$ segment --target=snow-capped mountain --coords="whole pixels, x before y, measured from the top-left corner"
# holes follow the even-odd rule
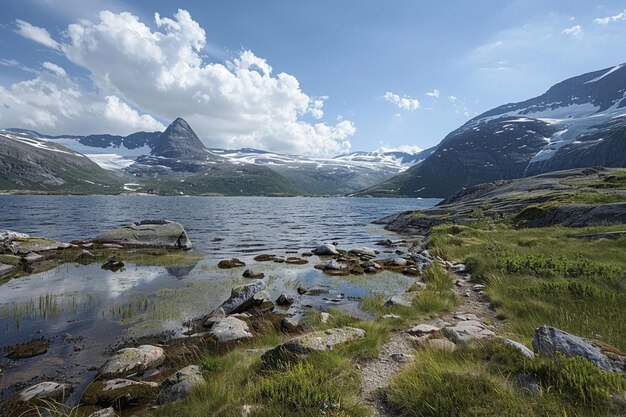
[[[626,166],[626,65],[622,64],[568,79],[555,85],[542,95],[522,102],[503,105],[477,116],[446,136],[433,153],[421,163],[392,179],[362,193],[369,195],[392,195],[434,197],[444,197],[464,187],[495,180],[517,178],[555,170],[593,166],[621,167]]]
[[[225,178],[231,173],[234,179],[240,177],[244,172],[257,178],[271,178],[271,184],[286,184],[285,189],[276,188],[275,193],[294,193],[334,195],[350,193],[379,183],[408,168],[428,155],[432,149],[413,154],[405,152],[357,152],[332,158],[324,159],[286,155],[248,148],[235,150],[207,149],[184,119],[178,118],[163,132],[139,132],[126,136],[119,136],[103,134],[84,136],[48,136],[22,129],[8,129],[4,132],[62,145],[85,156],[105,169],[115,171],[122,175],[131,176],[127,180],[132,189],[141,189],[144,182],[150,190],[165,188],[179,192],[213,192],[211,187],[197,186],[191,191],[188,184],[193,184],[192,180],[181,181],[181,176],[196,175],[195,182],[205,184],[209,175],[214,179],[218,177]],[[221,188],[215,192],[224,193],[228,191]],[[175,181],[167,181],[175,176]]]
[[[379,183],[408,168],[426,157],[433,149],[415,153],[395,151],[358,152],[325,159],[286,155],[248,148],[235,150],[207,149],[186,121],[179,117],[163,132],[139,132],[126,136],[119,136],[103,134],[84,136],[48,136],[22,129],[9,129],[2,131],[8,134],[17,134],[37,140],[61,145],[85,156],[105,169],[115,171],[133,185],[125,188],[134,190],[147,188],[153,191],[173,193],[229,193],[227,183],[242,189],[237,179],[247,176],[263,181],[271,184],[268,193],[293,193],[333,195],[347,194]],[[230,174],[233,180],[223,181],[217,188],[217,178],[227,179]]]

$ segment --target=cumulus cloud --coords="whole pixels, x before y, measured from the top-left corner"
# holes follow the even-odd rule
[[[134,131],[143,130],[151,131],[165,129],[162,124],[149,115],[140,115],[117,97],[112,96],[104,98],[96,94],[83,92],[81,87],[66,76],[63,68],[51,63],[45,63],[41,65],[49,71],[40,71],[36,78],[12,84],[8,89],[0,85],[0,124],[4,127],[22,127],[40,131],[44,133],[54,133],[58,134],[69,133],[83,134],[96,133],[127,134]]]
[[[180,115],[188,121],[201,138],[210,138],[209,145],[219,147],[252,147],[290,153],[324,156],[348,152],[351,146],[349,138],[356,132],[354,124],[346,119],[332,124],[321,122],[310,123],[305,120],[307,116],[320,121],[324,116],[324,103],[329,97],[312,97],[303,92],[295,76],[282,72],[276,73],[266,60],[245,49],[226,62],[205,62],[206,58],[202,51],[207,43],[205,30],[184,10],[179,10],[172,18],[154,14],[156,29],[152,29],[130,12],[117,13],[101,11],[97,22],[81,21],[69,25],[66,31],[67,40],[58,45],[58,49],[73,63],[87,70],[90,78],[97,88],[102,108],[106,111],[106,117],[119,123],[123,118],[131,124],[154,124],[154,116],[162,120],[172,120]],[[147,114],[141,114],[135,109],[141,109]]]
[[[562,33],[573,37],[578,39],[582,38],[583,34],[583,30],[581,26],[579,25],[575,25],[573,26],[562,30]]]
[[[441,94],[440,90],[436,89],[434,89],[432,90],[434,91],[425,93],[425,95],[430,97],[439,98]]]
[[[420,107],[420,103],[417,99],[406,96],[402,97],[394,93],[390,92],[386,92],[384,96],[385,101],[389,102],[395,105],[402,110],[409,111],[414,111]]]
[[[17,26],[16,32],[25,38],[32,40],[40,44],[53,49],[59,49],[59,43],[52,38],[48,31],[44,28],[38,27],[31,24],[18,18],[15,22]]]
[[[602,25],[606,25],[610,23],[622,21],[626,21],[626,9],[623,11],[615,15],[602,18],[595,18],[594,23]]]

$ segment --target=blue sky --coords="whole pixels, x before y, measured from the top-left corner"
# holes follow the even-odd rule
[[[472,117],[495,106],[536,96],[561,79],[626,62],[626,3],[615,1],[487,1],[457,2],[297,0],[263,1],[152,1],[24,0],[0,4],[0,127],[23,127],[54,134],[81,134],[99,132],[125,134],[138,130],[160,129],[178,115],[187,119],[207,145],[225,147],[254,147],[283,152],[323,156],[349,151],[405,146],[430,147]]]

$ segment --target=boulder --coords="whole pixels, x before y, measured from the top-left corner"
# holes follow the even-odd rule
[[[335,245],[331,244],[324,244],[319,246],[312,251],[313,254],[320,256],[331,256],[338,255],[339,253]]]
[[[179,223],[163,220],[145,220],[130,225],[115,229],[91,239],[89,242],[100,244],[111,244],[120,245],[126,247],[146,247],[176,249],[191,249],[192,245],[183,226]]]
[[[244,278],[257,279],[262,279],[265,277],[264,273],[258,273],[249,269],[248,269],[244,271],[242,275]]]
[[[298,360],[316,352],[322,352],[331,350],[340,345],[365,337],[365,331],[361,329],[350,327],[337,328],[313,332],[295,338],[264,353],[262,357],[263,363],[267,366],[272,366],[281,362]]]
[[[249,331],[248,323],[235,317],[229,316],[215,323],[210,330],[210,334],[219,342],[231,342],[239,340],[252,338],[253,336]]]
[[[463,343],[473,340],[479,340],[487,338],[495,337],[495,333],[486,327],[482,322],[475,320],[469,320],[465,321],[461,321],[453,326],[444,327],[443,332],[446,337],[456,344]]]
[[[292,304],[293,304],[294,300],[293,298],[285,295],[286,294],[282,294],[277,298],[276,303],[277,305],[282,306],[288,306]]]
[[[393,306],[397,306],[397,305],[406,307],[410,307],[414,298],[416,297],[417,293],[415,292],[409,292],[402,294],[393,296],[387,300],[383,305],[388,307]]]
[[[352,255],[360,257],[369,257],[373,258],[377,255],[376,251],[370,248],[364,247],[360,248],[357,248],[353,249],[348,252],[351,256]]]
[[[441,329],[438,327],[427,324],[420,324],[406,331],[411,335],[416,336],[421,336],[437,332]]]
[[[325,264],[323,270],[326,271],[337,271],[342,270],[342,266],[337,262],[335,260],[331,260]]]
[[[8,230],[0,230],[0,253],[5,253],[17,255],[25,255],[31,252],[39,252],[52,250],[63,249],[70,247],[69,243],[64,243],[54,240],[37,237],[32,237],[27,234],[15,232]]]
[[[231,292],[231,295],[221,306],[226,314],[231,314],[243,312],[253,307],[261,304],[263,300],[259,300],[259,297],[255,297],[258,293],[266,290],[266,285],[262,280],[258,280],[233,288]]]
[[[245,266],[244,262],[236,258],[232,258],[232,259],[225,260],[221,260],[218,264],[218,268],[223,269],[228,269],[232,268]]]
[[[518,342],[514,341],[510,339],[506,339],[505,338],[504,343],[515,348],[519,350],[522,354],[530,359],[533,359],[535,355],[533,351],[532,351],[524,345]]]
[[[614,371],[619,370],[603,352],[589,341],[578,336],[573,335],[559,329],[545,325],[536,329],[533,341],[533,350],[537,353],[550,357],[554,357],[557,352],[569,357],[578,356],[585,358],[600,368],[605,371]]]
[[[168,402],[172,402],[184,399],[188,396],[191,390],[195,385],[204,383],[206,382],[202,375],[200,368],[195,365],[190,365],[178,371],[173,375],[167,378],[163,383],[157,401],[161,404]]]
[[[107,406],[125,404],[147,398],[154,398],[158,392],[159,385],[154,382],[146,382],[120,378],[103,381],[96,381],[89,385],[83,394],[81,400],[82,403],[88,405],[96,405]]]
[[[66,384],[62,384],[50,381],[42,382],[25,389],[19,393],[19,399],[24,402],[41,399],[59,399],[65,397],[72,387]]]
[[[149,345],[142,345],[137,348],[125,348],[117,351],[100,369],[98,373],[99,377],[112,377],[144,372],[144,371],[158,367],[165,361],[165,355],[162,348]]]

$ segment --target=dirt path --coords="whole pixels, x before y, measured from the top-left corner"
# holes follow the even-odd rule
[[[396,374],[411,362],[415,338],[403,330],[392,332],[389,342],[382,346],[378,358],[357,365],[362,375],[362,399],[374,409],[373,417],[394,417],[382,399],[379,390],[387,387],[392,376]],[[435,318],[412,323],[407,329],[422,323],[434,325],[440,327],[444,322],[452,324],[460,321],[453,316],[461,314],[475,314],[479,320],[493,326],[492,330],[496,333],[501,324],[496,318],[494,312],[489,308],[489,304],[483,295],[480,289],[473,289],[473,284],[468,281],[469,275],[458,272],[455,276],[456,281],[453,291],[459,296],[460,302],[451,312],[443,314]]]

